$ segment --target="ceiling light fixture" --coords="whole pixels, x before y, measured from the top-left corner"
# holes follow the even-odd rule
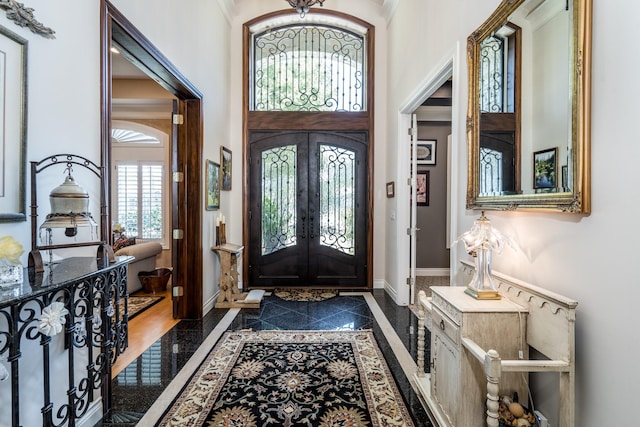
[[[311,6],[318,4],[322,7],[325,0],[286,0],[300,15],[302,19],[308,13]]]

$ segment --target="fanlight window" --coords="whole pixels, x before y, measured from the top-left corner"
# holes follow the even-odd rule
[[[320,24],[302,25],[297,24],[265,29],[262,33],[253,34],[252,111],[329,111],[352,112],[365,110],[366,77],[365,42],[364,35],[327,25]]]
[[[125,143],[148,144],[160,144],[160,140],[157,138],[138,131],[127,129],[123,129],[114,128],[112,131],[112,143]]]

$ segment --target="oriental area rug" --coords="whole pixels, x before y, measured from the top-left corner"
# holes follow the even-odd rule
[[[208,356],[160,422],[158,426],[224,426],[247,427],[270,426],[321,426],[414,426],[388,367],[371,331],[273,331],[253,331],[226,332]]]
[[[128,307],[129,320],[162,300],[165,296],[148,296],[142,295],[138,296],[134,295],[129,295],[127,307]],[[119,308],[121,317],[122,317],[124,310],[124,300],[120,300]]]

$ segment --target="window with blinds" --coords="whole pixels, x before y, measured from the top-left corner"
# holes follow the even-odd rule
[[[116,163],[116,174],[117,178],[116,193],[117,222],[124,226],[127,237],[136,237],[144,239],[163,239],[163,197],[164,169],[162,163],[141,161],[134,163]]]
[[[162,384],[162,351],[161,342],[159,341],[153,344],[139,357],[120,372],[117,376],[117,380],[120,385],[139,385],[144,386],[146,385],[153,386]]]

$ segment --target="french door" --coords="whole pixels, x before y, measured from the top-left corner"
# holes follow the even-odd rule
[[[249,274],[250,286],[312,286],[367,287],[367,199],[367,148],[368,140],[366,132],[344,132],[254,131],[249,134],[250,163],[249,182]]]

